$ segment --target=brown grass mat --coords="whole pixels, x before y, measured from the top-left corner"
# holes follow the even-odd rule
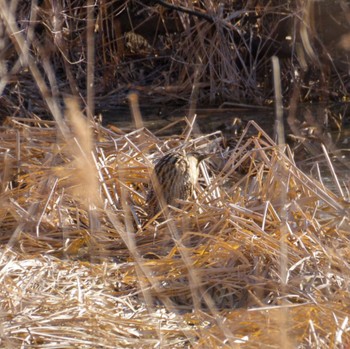
[[[0,196],[0,231],[1,249],[0,266],[1,294],[0,301],[1,317],[0,336],[1,346],[7,348],[226,348],[345,348],[349,345],[349,213],[348,192],[339,180],[332,192],[320,179],[312,178],[297,168],[288,147],[278,146],[253,123],[247,126],[255,131],[255,135],[243,136],[235,149],[224,148],[221,134],[194,135],[188,123],[182,135],[168,137],[156,136],[143,128],[127,134],[116,133],[97,124],[86,122],[75,105],[71,103],[60,131],[54,122],[15,118],[8,119],[0,132],[1,191]],[[181,209],[170,208],[168,216],[148,220],[144,210],[150,174],[154,161],[167,151],[179,148],[194,149],[213,154],[201,167],[200,181],[194,198],[185,203]]]

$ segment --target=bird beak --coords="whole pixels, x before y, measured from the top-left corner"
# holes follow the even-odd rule
[[[199,163],[204,160],[212,156],[214,154],[201,154],[203,155],[199,155],[198,158],[198,163]]]

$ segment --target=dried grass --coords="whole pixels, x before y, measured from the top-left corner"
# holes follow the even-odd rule
[[[4,348],[32,347],[83,348],[234,348],[238,347],[301,348],[346,348],[350,345],[348,320],[349,306],[349,188],[340,181],[325,148],[322,161],[328,168],[336,190],[328,189],[319,172],[316,180],[296,166],[290,147],[275,144],[258,125],[251,121],[233,149],[227,148],[220,132],[201,135],[196,128],[195,105],[204,91],[209,91],[210,99],[219,91],[242,85],[239,73],[244,75],[246,93],[251,96],[255,81],[254,71],[228,64],[226,56],[232,51],[238,61],[244,62],[245,46],[252,44],[242,36],[241,45],[233,50],[230,44],[235,44],[234,31],[223,34],[229,22],[217,15],[217,22],[196,20],[189,22],[187,15],[180,16],[189,37],[178,48],[176,57],[186,57],[192,64],[173,63],[164,79],[177,75],[178,80],[160,88],[170,99],[174,91],[179,99],[192,95],[189,119],[183,118],[184,129],[181,135],[162,136],[163,129],[155,134],[143,128],[135,94],[129,95],[137,130],[127,133],[115,128],[109,130],[93,120],[94,94],[101,92],[87,84],[88,119],[73,100],[67,100],[65,118],[61,114],[58,92],[59,78],[56,82],[52,67],[64,67],[72,92],[77,93],[78,75],[74,77],[75,67],[85,75],[85,71],[67,59],[70,46],[73,59],[85,52],[80,40],[87,25],[75,19],[86,18],[87,9],[75,1],[64,10],[55,6],[32,16],[39,15],[56,45],[44,55],[43,46],[31,43],[31,23],[25,36],[17,27],[14,9],[6,2],[0,2],[0,7],[8,16],[2,19],[18,52],[38,86],[43,98],[30,97],[40,105],[46,103],[56,121],[44,121],[29,111],[17,118],[13,106],[26,109],[24,95],[19,87],[17,104],[7,96],[5,103],[10,115],[0,130],[0,252],[1,308],[0,342]],[[179,148],[187,150],[200,150],[213,155],[201,167],[201,176],[195,197],[153,219],[147,219],[144,209],[153,162],[167,152]],[[116,61],[121,58],[120,31],[102,37],[103,49],[97,59],[109,64],[116,49]],[[99,7],[102,29],[115,14],[109,13],[107,0]],[[71,26],[69,39],[61,37],[60,28]],[[305,29],[304,42],[310,44],[312,32]],[[93,62],[93,43],[90,42],[88,62]],[[21,65],[17,60],[10,73],[15,74]],[[30,52],[33,47],[35,58],[40,57],[41,70]],[[93,81],[94,69],[90,66],[88,80]],[[0,83],[3,88],[9,79],[6,73]],[[32,91],[33,84],[26,80],[25,89]],[[235,90],[234,100],[241,97],[242,90]],[[93,12],[89,12],[91,38]],[[50,19],[55,16],[57,28]],[[118,5],[113,10],[126,10]],[[122,82],[133,80],[126,76]]]
[[[350,231],[348,198],[330,190],[298,168],[289,149],[284,146],[278,146],[252,121],[248,126],[257,135],[242,138],[235,149],[224,148],[221,134],[191,136],[184,142],[190,130],[185,128],[182,135],[169,137],[155,136],[144,128],[122,135],[82,118],[76,105],[68,104],[67,114],[74,115],[66,125],[67,133],[62,134],[55,123],[32,119],[10,118],[1,129],[1,193],[0,200],[1,260],[1,343],[4,348],[26,347],[133,348],[137,347],[202,348],[262,347],[277,348],[346,348],[349,344],[349,237]],[[214,155],[201,166],[201,178],[195,198],[185,203],[182,209],[170,209],[165,221],[147,220],[143,211],[152,163],[164,153],[177,147],[201,149]],[[246,172],[242,176],[236,171],[243,167]]]

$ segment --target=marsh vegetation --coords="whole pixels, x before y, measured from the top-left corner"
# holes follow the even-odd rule
[[[90,1],[5,1],[0,1],[0,118],[0,272],[1,346],[5,348],[73,348],[347,348],[350,344],[348,316],[349,312],[349,160],[345,110],[333,104],[348,101],[349,10],[345,1],[316,2],[312,1],[132,1],[110,0]],[[165,154],[176,150],[212,154],[200,164],[199,181],[192,196],[175,207],[170,206],[156,216],[150,218],[145,210],[153,164]],[[164,118],[150,130],[141,108],[150,108],[154,116],[163,108],[182,108],[183,118]],[[272,126],[267,132],[260,124],[274,124],[275,113],[284,119],[286,129],[275,138]],[[104,112],[129,107],[131,120],[126,123],[118,113],[102,123]],[[236,114],[245,114],[250,106],[258,107],[253,120],[247,115],[237,133]],[[213,129],[206,128],[219,110],[224,116]],[[197,109],[212,108],[205,120],[195,114]],[[276,73],[270,60],[277,56],[281,74]]]

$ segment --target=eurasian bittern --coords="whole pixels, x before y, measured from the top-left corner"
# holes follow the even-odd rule
[[[182,152],[173,152],[162,157],[156,164],[152,174],[152,187],[149,192],[147,197],[148,211],[149,216],[152,217],[157,214],[164,205],[171,205],[179,208],[179,204],[178,200],[187,200],[193,193],[194,187],[197,182],[199,174],[199,165],[201,161],[208,157],[208,155],[199,154],[195,152],[188,153]]]

